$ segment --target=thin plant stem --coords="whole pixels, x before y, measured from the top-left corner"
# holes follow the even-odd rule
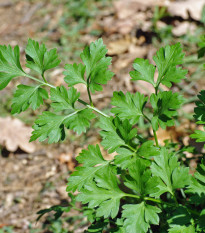
[[[159,145],[157,135],[155,130],[153,128],[153,132],[155,141],[157,147],[159,147]]]
[[[156,132],[152,127],[155,141],[157,147],[159,147],[158,139],[157,136]],[[151,120],[143,113],[144,118],[147,119],[150,124],[151,124]]]
[[[95,111],[96,112],[97,112],[103,116],[109,118],[110,116],[104,113],[98,109],[93,106],[90,105],[84,101],[80,99],[78,99],[78,103],[79,102],[84,105],[88,108],[89,108]],[[33,80],[42,84],[43,85],[44,85],[48,86],[52,88],[56,88],[56,87],[50,84],[45,82],[33,77],[34,76],[28,75],[30,74],[25,73],[24,77],[25,76]],[[88,93],[90,93],[89,91]],[[91,96],[90,97],[91,99]],[[91,101],[92,103],[92,100]]]
[[[87,91],[90,103],[91,106],[94,107],[91,96],[90,89],[90,81],[89,83],[90,79],[90,75],[87,79]]]
[[[151,121],[143,112],[143,116],[146,120],[147,119],[148,122],[151,123]]]
[[[56,88],[56,87],[50,84],[45,82],[33,77],[34,76],[32,76],[28,74],[26,72],[24,76],[29,78],[33,80],[42,84],[43,85],[44,85],[48,86],[52,88]]]
[[[127,144],[126,145],[127,147],[134,152],[136,152],[136,150],[131,146]]]
[[[92,100],[90,91],[89,86],[88,84],[87,89],[88,94],[89,98],[90,104],[93,108],[94,106]]]
[[[78,99],[78,103],[79,102],[89,108],[93,110],[103,116],[109,118],[110,116],[104,113],[98,109],[93,106],[90,105],[84,101],[80,99]]]
[[[156,199],[149,197],[141,197],[137,195],[132,194],[124,193],[124,197],[131,197],[135,198],[139,200],[141,199],[145,201],[149,201],[154,202],[160,204],[164,204],[169,206],[176,207],[176,204],[174,203],[170,203],[162,201],[163,200]],[[198,216],[201,214],[199,213],[198,212],[193,210],[186,207],[187,210],[191,213]]]
[[[44,73],[42,73],[42,77],[45,83],[48,83],[46,79],[45,78]]]
[[[159,94],[158,93],[158,89],[159,85],[158,84],[155,88],[155,95]]]

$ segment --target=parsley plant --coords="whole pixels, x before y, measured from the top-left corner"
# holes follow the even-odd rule
[[[79,165],[69,178],[67,188],[70,197],[74,200],[68,208],[56,206],[39,212],[40,216],[54,209],[58,217],[65,211],[75,208],[75,201],[82,203],[84,215],[86,215],[91,224],[87,232],[109,232],[128,233],[165,232],[178,233],[205,232],[205,163],[202,159],[193,177],[189,173],[189,167],[185,166],[179,157],[177,151],[171,150],[169,146],[159,146],[156,131],[161,127],[173,126],[175,117],[184,100],[182,96],[171,91],[162,91],[159,85],[163,84],[169,88],[175,83],[179,83],[185,77],[188,71],[181,68],[183,61],[184,54],[179,43],[161,48],[153,58],[155,65],[150,64],[148,60],[137,58],[133,64],[134,71],[130,71],[131,81],[140,80],[150,83],[156,91],[148,96],[138,93],[132,93],[114,92],[111,102],[113,106],[109,115],[96,108],[92,100],[92,93],[103,90],[102,85],[106,84],[114,75],[109,69],[111,62],[111,57],[106,56],[107,50],[101,39],[93,42],[82,51],[81,56],[82,63],[76,64],[67,64],[64,71],[65,81],[68,87],[62,86],[56,87],[49,83],[45,74],[47,70],[54,68],[60,64],[56,49],[48,50],[44,44],[40,45],[36,41],[29,39],[26,49],[26,66],[36,73],[35,77],[25,72],[20,63],[20,54],[18,45],[13,49],[9,46],[0,46],[0,89],[5,88],[12,79],[20,76],[36,81],[36,85],[18,85],[14,95],[12,107],[12,114],[20,113],[31,107],[34,111],[43,104],[45,100],[50,99],[52,111],[45,111],[36,119],[30,141],[36,140],[43,141],[47,139],[49,144],[64,140],[66,136],[66,129],[72,130],[78,134],[85,132],[90,127],[90,123],[93,118],[98,117],[101,130],[102,146],[110,153],[116,152],[114,159],[104,160],[99,145],[89,145],[87,150],[83,150],[77,158]],[[143,137],[137,133],[137,125],[141,117],[153,128],[154,141]],[[195,112],[195,116],[200,124],[205,124],[205,92],[201,91]],[[79,82],[86,86],[89,99],[89,104],[80,98],[80,93],[74,88]],[[191,136],[199,141],[205,141],[205,132],[197,131]],[[153,114],[148,117],[145,112],[147,107]]]

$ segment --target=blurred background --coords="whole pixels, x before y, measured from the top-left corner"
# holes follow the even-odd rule
[[[93,96],[94,104],[104,111],[108,111],[110,107],[110,99],[114,90],[118,90],[134,92],[139,91],[145,94],[153,92],[152,88],[148,83],[140,82],[130,82],[129,72],[132,68],[132,62],[136,57],[149,59],[152,63],[152,57],[161,46],[181,42],[183,49],[186,54],[184,66],[188,71],[187,79],[172,87],[173,91],[179,92],[185,96],[186,101],[180,112],[176,127],[171,127],[166,130],[159,130],[158,135],[161,144],[166,140],[171,140],[174,144],[179,142],[186,146],[190,145],[194,147],[186,155],[193,170],[195,169],[197,162],[197,153],[204,153],[200,144],[196,144],[188,137],[196,128],[193,117],[194,103],[197,94],[203,89],[205,90],[205,80],[203,68],[205,61],[204,57],[198,58],[197,52],[205,41],[202,37],[205,33],[205,0],[119,0],[11,0],[0,0],[0,44],[11,44],[12,47],[19,44],[21,52],[21,61],[24,68],[25,61],[24,53],[28,37],[45,43],[48,48],[57,48],[61,61],[60,66],[47,74],[50,83],[54,85],[65,85],[62,74],[64,65],[80,61],[80,54],[84,46],[100,37],[102,37],[108,49],[108,55],[112,57],[112,71],[116,74],[112,81],[105,87],[103,92],[97,93]],[[48,108],[49,104],[36,111],[29,110],[16,116],[11,116],[11,99],[16,86],[20,83],[27,84],[32,80],[19,79],[10,83],[0,94],[0,233],[35,233],[66,233],[70,232],[81,233],[87,228],[88,224],[86,219],[77,208],[64,215],[56,221],[51,212],[36,222],[36,212],[54,205],[67,205],[70,200],[65,190],[68,176],[74,169],[76,165],[75,158],[83,148],[87,148],[88,144],[100,143],[96,122],[94,122],[86,134],[78,136],[70,131],[64,143],[51,144],[35,142],[28,143],[31,132],[31,127],[37,116],[44,110]],[[141,119],[138,131],[148,137],[152,137],[149,126]],[[87,100],[87,93],[83,86],[78,85],[82,99]],[[107,156],[106,151],[103,156]]]

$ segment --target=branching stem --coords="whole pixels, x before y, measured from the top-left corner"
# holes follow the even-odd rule
[[[45,78],[44,73],[42,73],[42,77],[45,83],[48,83],[46,79]]]
[[[95,111],[101,115],[105,117],[109,118],[110,116],[104,113],[98,109],[93,106],[90,105],[84,101],[80,99],[78,99],[78,103],[79,102],[89,108]]]
[[[104,113],[98,109],[94,107],[92,101],[89,89],[88,87],[88,94],[90,99],[90,103],[91,101],[92,105],[90,105],[84,101],[80,99],[78,99],[78,103],[79,102],[84,105],[88,108],[89,108],[100,114],[105,117],[108,117],[109,119],[110,116]],[[56,88],[56,87],[44,81],[42,81],[26,73],[25,73],[24,77],[25,76],[33,80],[42,84],[43,85],[44,85],[48,86],[52,88]]]
[[[135,198],[139,200],[139,199],[143,199],[145,201],[149,201],[154,202],[160,204],[164,204],[168,206],[176,207],[176,203],[170,203],[162,201],[163,200],[156,199],[149,197],[142,197],[137,195],[125,193],[124,196],[124,197],[128,196],[126,197],[131,197]],[[186,207],[189,212],[195,215],[199,216],[201,214],[199,213],[198,212],[193,210]]]
[[[90,104],[93,108],[94,107],[91,96],[90,89],[90,81],[89,83],[90,79],[90,75],[87,80],[87,91],[89,98]]]
[[[34,77],[26,73],[25,73],[24,77],[25,76],[31,79],[44,85],[48,86],[52,88],[56,88],[56,87],[44,81],[41,81],[41,80]]]
[[[159,147],[158,139],[157,136],[156,132],[152,127],[155,141],[157,147]],[[144,118],[148,120],[147,121],[151,124],[151,120],[143,113]]]
[[[153,128],[153,132],[155,140],[156,146],[159,147],[159,145],[157,135],[155,130]]]

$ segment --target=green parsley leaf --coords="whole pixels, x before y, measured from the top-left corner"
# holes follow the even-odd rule
[[[53,109],[57,112],[64,110],[69,110],[72,112],[74,112],[74,105],[78,98],[79,98],[80,94],[80,93],[77,92],[77,89],[73,88],[73,87],[68,90],[63,86],[59,86],[61,87],[51,88],[50,94],[51,92],[51,97],[52,103],[51,105]]]
[[[129,188],[136,191],[138,195],[142,195],[147,194],[146,184],[149,180],[151,177],[151,173],[150,169],[147,169],[150,164],[150,162],[142,159],[140,158],[136,158],[136,160],[132,162],[132,164],[128,167],[129,175],[127,175],[124,184]]]
[[[103,216],[105,218],[109,218],[107,217],[111,216],[111,218],[115,218],[117,216],[119,209],[120,204],[120,200],[125,194],[119,189],[118,184],[117,178],[110,167],[108,166],[107,166],[100,170],[100,171],[97,175],[96,173],[95,179],[96,183],[94,182],[87,183],[81,191],[81,192],[77,197],[76,201],[80,201],[84,204],[89,203],[88,208],[93,208],[98,207],[96,212],[96,216],[99,217]]]
[[[157,66],[158,71],[159,75],[158,73],[157,85],[162,82],[163,78],[167,79],[168,76],[164,77],[167,73],[169,70],[169,73],[171,68],[172,70],[172,67],[183,63],[184,54],[182,51],[182,49],[180,43],[177,43],[177,44],[170,46],[168,45],[159,49],[156,54],[153,58]],[[175,82],[175,79],[171,78],[173,79],[169,80],[168,84],[170,87],[170,82]],[[167,84],[166,80],[165,82],[165,86]],[[177,69],[175,71],[179,72]]]
[[[96,116],[93,114],[91,109],[79,109],[67,115],[57,115],[53,113],[49,112],[43,112],[35,122],[35,125],[33,126],[34,132],[33,130],[32,135],[30,141],[33,141],[39,138],[39,141],[43,141],[47,139],[48,137],[48,143],[59,142],[57,141],[64,140],[65,138],[65,127],[71,129],[78,134],[82,134],[81,133],[86,131],[86,128],[90,126],[90,120],[94,118]]]
[[[177,115],[177,111],[176,110],[181,106],[184,101],[182,96],[177,93],[172,93],[172,91],[166,91],[158,93],[158,95],[152,94],[150,98],[150,101],[152,106],[154,110],[154,116],[152,119],[152,125],[154,130],[157,130],[159,125],[164,129],[167,127],[165,126],[170,126],[174,125],[174,121],[172,118],[172,117]]]
[[[119,148],[115,151],[118,153],[115,157],[114,160],[115,165],[119,166],[123,169],[127,169],[128,167],[132,165],[132,164],[135,160],[134,155],[135,157],[135,153],[132,151],[128,149],[124,148]]]
[[[27,46],[25,50],[26,54],[27,62],[26,66],[31,69],[42,75],[43,75],[46,70],[54,68],[60,64],[60,60],[58,59],[57,50],[55,49],[47,50],[45,44],[38,45],[40,44],[38,42],[31,39],[29,39],[28,42]]]
[[[129,149],[123,148],[117,148],[116,150],[117,154],[114,159],[114,163],[118,166],[119,166],[123,169],[126,169],[130,167],[134,163],[135,163],[137,157],[140,156],[146,158],[148,158],[159,155],[160,153],[159,148],[155,147],[153,141],[149,141],[145,142],[134,152]]]
[[[202,159],[201,164],[199,164],[197,168],[197,172],[195,172],[194,177],[192,177],[190,186],[189,187],[187,191],[189,193],[194,193],[199,195],[200,196],[204,195],[205,193],[205,160],[203,160]]]
[[[125,218],[124,225],[125,230],[126,228],[126,232],[133,233],[143,233],[147,232],[150,226],[150,224],[158,225],[159,223],[159,218],[158,213],[160,213],[162,211],[157,207],[149,205],[144,202],[143,202],[139,204],[131,204],[123,205],[123,209],[124,209],[122,213],[122,217]]]
[[[198,51],[198,58],[203,58],[201,57],[205,56],[205,35],[202,35],[200,38],[200,43],[199,41],[198,45],[200,49]],[[205,10],[205,7],[203,7],[203,10]]]
[[[113,93],[113,97],[111,103],[113,105],[117,107],[115,108],[114,108],[110,111],[112,112],[118,116],[121,120],[125,120],[126,119],[130,120],[131,124],[135,124],[139,120],[140,116],[143,116],[143,109],[148,99],[148,97],[146,97],[138,92],[134,94],[127,92],[126,95],[121,91],[119,92],[115,92]]]
[[[76,171],[74,171],[68,180],[68,184],[67,189],[68,192],[71,191],[75,192],[78,188],[80,191],[83,186],[91,181],[96,174],[98,172],[105,166],[109,166],[109,161],[105,160],[102,155],[102,154],[98,145],[94,146],[95,145],[89,145],[87,150],[82,150],[82,151],[78,157],[76,158],[79,163],[83,163],[83,166],[76,167]]]
[[[25,76],[25,73],[22,68],[20,62],[20,53],[19,46],[15,46],[13,50],[10,45],[7,46],[3,45],[5,46],[0,45],[0,90],[4,89],[8,84],[14,77],[23,76]]]
[[[191,225],[189,226],[178,226],[180,225],[176,226],[168,230],[169,233],[196,233],[195,228],[195,227]]]
[[[16,92],[14,93],[14,97],[12,100],[12,109],[11,113],[13,114],[22,112],[26,110],[31,104],[31,108],[34,110],[35,110],[40,107],[41,104],[43,104],[43,100],[49,98],[46,90],[40,87],[41,85],[36,86],[18,85],[17,88]]]
[[[32,133],[32,137],[31,135],[30,141],[35,141],[38,137],[40,142],[46,140],[48,137],[48,143],[59,142],[57,141],[64,140],[65,138],[65,133],[64,124],[65,116],[59,115],[46,111],[41,115],[39,117],[35,122],[34,126],[33,127],[34,131]]]
[[[205,91],[203,91],[205,90],[201,91],[199,95],[197,96],[199,99],[199,101],[196,101],[196,106],[194,110],[195,114],[194,116],[197,121],[198,119],[197,124],[205,124]],[[205,140],[205,131],[197,130],[195,130],[195,133],[191,135],[191,139],[192,138],[196,139],[196,142],[204,142]]]
[[[134,60],[133,67],[135,70],[130,72],[130,76],[132,77],[132,80],[142,80],[151,83],[155,88],[154,75],[156,68],[154,65],[150,64],[148,60],[147,59],[137,58]]]
[[[192,218],[190,214],[184,206],[179,206],[173,211],[171,213],[172,216],[167,221],[170,227],[169,232],[186,232],[186,231],[181,231],[182,229],[187,230],[190,228],[186,229],[186,226],[191,224],[191,220]]]
[[[177,67],[170,67],[169,69],[164,76],[164,77],[161,82],[164,85],[170,88],[172,85],[172,83],[177,83],[181,82],[181,79],[185,79],[186,77],[187,72],[188,74],[188,70],[184,70],[180,67],[176,68]]]
[[[75,101],[79,98],[80,95],[75,88],[71,87],[68,91],[65,87],[61,86],[62,87],[52,88],[51,91],[51,99],[53,102],[51,105],[55,111],[60,112],[58,111],[66,110],[68,114],[59,115],[49,112],[45,112],[35,121],[34,130],[31,137],[31,142],[39,138],[39,141],[42,141],[48,138],[48,143],[57,142],[65,139],[65,128],[71,129],[78,134],[86,131],[86,128],[90,126],[90,122],[95,116],[91,109],[75,109],[74,105]],[[56,134],[55,132],[56,129]]]
[[[81,63],[79,64],[74,63],[73,65],[69,64],[66,64],[65,67],[65,72],[64,70],[63,74],[66,75],[64,79],[67,84],[68,82],[68,87],[73,86],[79,83],[83,83],[83,84],[87,85],[87,83],[84,78],[85,71],[86,67],[82,64]]]
[[[108,224],[109,223],[108,219],[104,219],[98,218],[100,220],[96,220],[95,223],[94,223],[90,226],[89,226],[87,231],[85,232],[95,232],[100,233],[98,232],[103,232],[103,231]]]
[[[94,117],[95,119],[95,114],[93,113],[91,109],[82,109],[84,110],[79,109],[72,113],[67,117],[66,116],[65,122],[65,126],[70,129],[71,129],[78,134],[81,134],[82,132],[86,132],[86,130],[89,126],[90,128],[90,122]]]
[[[193,131],[196,132],[194,134],[190,135],[191,138],[196,139],[196,142],[205,142],[205,131],[197,130]]]
[[[201,230],[205,229],[205,220],[204,222],[205,218],[205,209],[203,209],[200,214],[198,227],[201,229],[199,230]]]
[[[149,158],[154,156],[158,156],[160,153],[159,148],[155,146],[154,145],[154,141],[150,140],[151,141],[144,142],[139,149],[138,148],[137,155],[138,155],[142,157]]]
[[[196,120],[197,118],[198,122],[196,123],[201,124],[205,124],[205,92],[203,89],[198,96],[197,94],[197,96],[199,99],[200,100],[195,102],[196,106],[194,109],[195,114],[194,116]]]
[[[66,84],[67,82],[69,86],[72,86],[78,83],[82,83],[89,87],[92,93],[95,93],[95,91],[102,91],[103,89],[101,85],[103,84],[107,84],[108,81],[113,77],[114,73],[112,73],[109,69],[108,71],[108,67],[111,63],[111,57],[106,57],[107,50],[105,45],[103,43],[103,39],[99,39],[94,42],[91,43],[90,46],[87,46],[80,55],[84,65],[83,64],[75,65],[77,64],[70,65],[66,65],[65,67],[66,71],[63,73],[66,75],[65,80]],[[85,73],[86,70],[86,75]]]
[[[83,149],[81,153],[76,158],[77,161],[85,167],[92,167],[99,164],[103,164],[105,161],[107,165],[107,162],[103,157],[101,152],[100,149],[99,145],[93,146],[95,145],[88,145],[88,149],[87,150]]]
[[[155,185],[160,189],[157,193],[153,194],[156,197],[160,196],[161,194],[165,192],[170,192],[173,196],[173,191],[178,188],[183,188],[191,183],[190,182],[189,168],[180,166],[180,164],[177,160],[177,156],[173,153],[169,153],[167,149],[163,147],[159,156],[156,156],[154,159],[155,162],[151,164],[151,171],[153,175],[160,178],[159,183]]]
[[[121,146],[131,146],[133,138],[135,137],[137,133],[137,129],[136,128],[132,129],[132,125],[130,124],[128,120],[122,121],[121,122],[119,118],[114,118],[110,117],[110,118],[105,117],[101,117],[99,126],[102,130],[100,133],[103,139],[101,144],[105,147],[104,148],[109,150],[109,153],[111,153]]]
[[[71,129],[78,134],[81,134],[82,132],[86,132],[86,128],[90,126],[90,120],[91,120],[96,117],[95,116],[91,109],[75,109],[74,105],[80,95],[74,87],[73,89],[73,87],[68,90],[63,86],[55,88],[51,88],[51,100],[54,102],[50,105],[52,106],[54,110],[58,112],[63,110],[67,110],[69,114],[69,116],[65,117],[64,123],[66,127],[67,128]]]

